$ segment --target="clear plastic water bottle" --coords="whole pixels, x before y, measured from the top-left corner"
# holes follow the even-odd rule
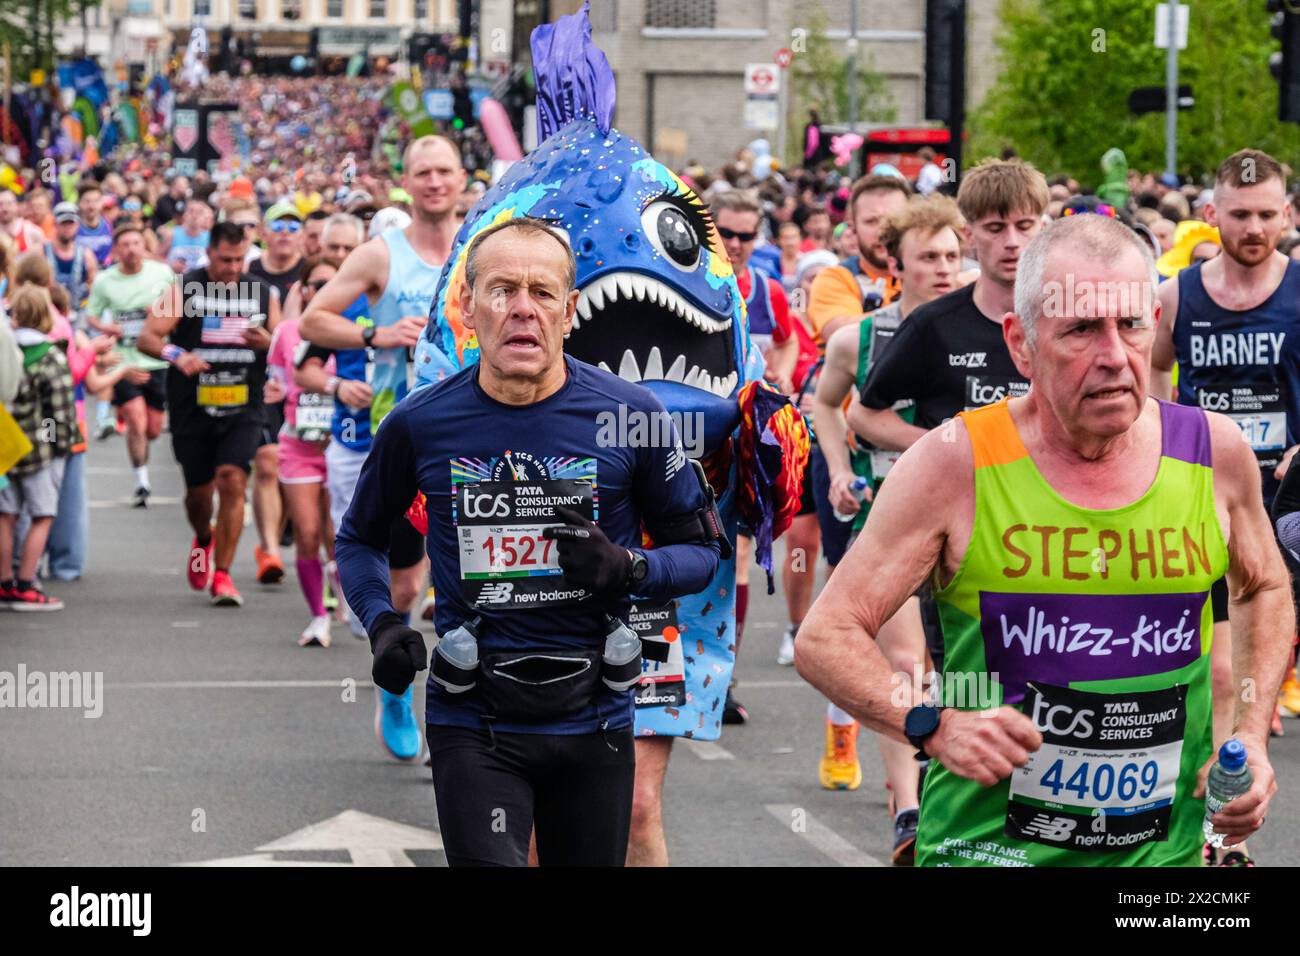
[[[1234,737],[1224,743],[1219,752],[1219,759],[1210,769],[1207,782],[1205,803],[1206,807],[1203,828],[1205,841],[1215,848],[1223,847],[1225,835],[1214,830],[1211,817],[1222,809],[1231,800],[1247,792],[1253,784],[1253,776],[1246,764],[1246,751],[1244,745]]]
[[[862,476],[857,476],[849,487],[849,491],[860,504],[864,501],[866,490],[868,486],[868,479]],[[838,521],[845,522],[854,520],[857,516],[857,512],[842,513],[836,509],[834,513]]]
[[[639,680],[642,672],[641,663],[641,639],[620,619],[611,617],[603,654],[602,681],[613,691],[625,691]]]
[[[476,684],[476,677],[479,663],[477,639],[477,618],[473,621],[463,623],[440,638],[435,651],[435,658],[432,674],[433,679],[451,694],[462,693],[472,689]]]

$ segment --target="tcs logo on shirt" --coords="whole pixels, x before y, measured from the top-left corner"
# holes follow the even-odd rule
[[[461,507],[466,517],[473,518],[485,518],[508,517],[510,513],[509,496],[503,493],[495,495],[475,493],[469,485],[463,489]]]

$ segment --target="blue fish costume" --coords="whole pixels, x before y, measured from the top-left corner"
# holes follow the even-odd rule
[[[749,339],[744,303],[725,249],[705,206],[691,188],[632,139],[613,128],[614,76],[603,53],[592,43],[586,6],[579,13],[536,28],[531,39],[538,94],[539,147],[512,167],[468,214],[441,274],[426,332],[415,350],[416,389],[436,382],[479,360],[476,339],[462,322],[459,305],[468,248],[478,232],[507,219],[526,216],[546,220],[564,229],[575,256],[580,297],[565,353],[655,391],[673,416],[688,454],[700,458],[715,490],[729,540],[735,541],[740,503],[749,500],[757,529],[766,515],[767,536],[760,533],[758,555],[769,571],[773,513],[793,512],[807,451],[807,430],[786,399],[762,385],[763,359]],[[628,623],[643,638],[643,679],[637,693],[636,734],[718,739],[724,700],[735,662],[735,557],[721,561],[715,577],[701,593],[662,605],[634,604]],[[773,506],[772,479],[773,461],[747,469],[737,455],[742,419],[759,419],[759,439],[745,446],[774,448],[773,429],[781,430],[793,451],[777,456],[776,469],[795,487],[794,500]]]

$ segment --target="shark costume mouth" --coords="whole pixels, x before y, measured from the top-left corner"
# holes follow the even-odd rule
[[[565,351],[578,359],[601,368],[631,382],[663,381],[679,383],[725,399],[733,393],[739,380],[735,361],[731,317],[721,319],[711,316],[661,279],[631,271],[618,271],[591,278],[581,290],[571,332],[566,341]]]

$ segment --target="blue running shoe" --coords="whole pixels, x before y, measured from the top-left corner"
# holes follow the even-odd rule
[[[394,695],[377,687],[376,708],[374,724],[376,734],[387,751],[397,760],[410,761],[418,759],[423,751],[423,741],[419,724],[413,712],[413,684],[401,695]]]

